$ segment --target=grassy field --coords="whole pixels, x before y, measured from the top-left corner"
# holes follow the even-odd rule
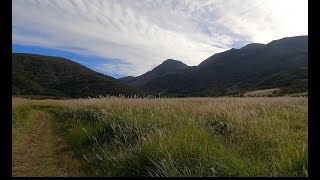
[[[250,91],[243,94],[244,97],[261,97],[272,96],[275,92],[280,91],[280,88],[273,88],[271,89],[266,89],[262,90]]]
[[[198,98],[164,99],[136,99],[114,98],[62,100],[37,100],[13,99],[13,131],[32,124],[32,110],[50,113],[59,126],[57,128],[65,141],[72,149],[80,163],[94,176],[308,176],[308,100],[304,97],[278,97],[232,98]],[[13,132],[13,146],[18,141]]]
[[[64,141],[63,133],[58,133],[60,125],[49,112],[40,110],[33,106],[30,101],[22,99],[14,99],[12,115],[13,124],[12,125],[12,175],[16,177],[17,176],[60,176],[86,176],[85,171],[86,167],[82,166],[81,160],[77,159],[73,154],[72,148]]]

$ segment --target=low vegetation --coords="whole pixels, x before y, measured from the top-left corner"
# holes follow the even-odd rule
[[[24,117],[25,110],[17,110],[17,108],[27,107],[31,109],[45,110],[53,114],[66,141],[72,148],[79,159],[85,160],[85,165],[95,176],[308,176],[308,102],[306,97],[283,97],[227,98],[200,98],[144,99],[134,98],[130,99],[110,97],[106,98],[63,100],[29,100],[13,99],[13,117]],[[13,118],[13,124],[17,124],[19,118]]]
[[[268,89],[253,91],[247,92],[242,95],[245,97],[257,97],[272,96],[276,94],[276,93],[280,91],[280,88],[271,88],[273,89]]]

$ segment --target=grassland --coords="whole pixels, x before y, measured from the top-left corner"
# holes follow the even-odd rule
[[[271,96],[275,93],[280,91],[280,88],[271,88],[273,89],[269,89],[259,90],[247,92],[242,95],[245,97],[260,97]]]
[[[278,97],[232,98],[198,98],[164,99],[136,99],[114,98],[61,100],[33,100],[13,99],[13,130],[28,122],[32,124],[32,110],[44,111],[51,114],[59,125],[58,129],[66,143],[71,147],[75,155],[91,174],[95,176],[308,176],[308,102],[306,97]],[[17,139],[13,137],[13,144]]]
[[[12,175],[16,177],[23,176],[79,176],[85,176],[85,171],[80,160],[73,158],[73,151],[58,133],[59,126],[57,122],[50,113],[46,111],[38,110],[30,104],[29,100],[19,99],[14,100],[12,115],[13,124],[12,129]]]

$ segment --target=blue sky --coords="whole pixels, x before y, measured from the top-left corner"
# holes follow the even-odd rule
[[[59,0],[14,0],[12,11],[13,15],[12,24],[12,44],[13,52],[23,52],[64,57],[70,59],[97,71],[117,78],[129,75],[137,76],[150,70],[167,59],[177,59],[189,65],[197,65],[211,55],[233,48],[239,48],[249,43],[267,43],[275,39],[308,34],[308,0],[302,0],[179,0]]]

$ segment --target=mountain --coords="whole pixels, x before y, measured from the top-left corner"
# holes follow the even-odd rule
[[[124,83],[127,84],[128,84],[137,80],[137,77],[130,76],[126,76],[126,77],[119,78],[118,80],[119,80]]]
[[[161,64],[156,67],[152,70],[140,76],[136,77],[129,76],[122,78],[118,79],[121,81],[127,84],[137,88],[143,88],[146,84],[152,81],[156,78],[158,78],[167,75],[171,73],[176,73],[182,70],[189,68],[190,67],[180,61],[175,60],[171,59],[167,59]]]
[[[252,49],[250,50],[257,49],[261,48],[265,46],[265,44],[254,43],[250,43],[252,44],[249,44],[241,48],[242,50],[247,49]]]
[[[153,69],[154,70],[138,77],[138,79],[131,78],[131,80],[128,84],[136,87],[146,92],[151,92],[155,94],[161,93],[168,96],[218,96],[230,94],[238,94],[244,91],[261,89],[262,88],[281,88],[281,93],[290,92],[300,92],[307,91],[308,87],[308,36],[298,36],[294,37],[288,37],[273,41],[267,44],[256,44],[258,43],[249,44],[239,49],[231,49],[224,52],[215,54],[202,62],[198,66],[192,67],[187,67],[170,71],[170,73],[161,74],[155,73],[153,71],[161,67],[164,63]],[[153,77],[142,79],[141,77],[149,76],[152,72]]]
[[[68,59],[57,57],[37,55],[35,54],[13,53],[12,56],[12,95],[39,95],[44,96],[67,97],[77,98],[82,97],[96,97],[100,95],[104,96],[109,95],[117,95],[121,94],[126,95],[140,94],[137,90],[122,83],[118,80],[113,78],[96,72]]]

